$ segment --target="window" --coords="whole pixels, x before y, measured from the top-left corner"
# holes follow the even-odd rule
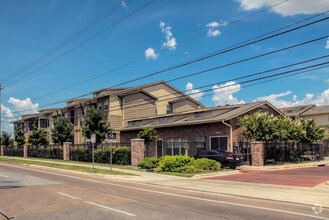
[[[211,148],[212,150],[216,150],[227,151],[228,149],[228,137],[211,137],[210,140]]]
[[[96,92],[95,95],[95,96],[99,96],[100,94],[100,92]]]
[[[194,115],[195,118],[201,118],[205,116],[205,112],[203,111],[201,112],[195,112]]]
[[[135,126],[139,124],[139,121],[132,121],[131,124],[133,126]]]
[[[98,102],[98,109],[102,109],[102,102]]]
[[[43,128],[48,128],[49,126],[49,120],[47,119],[40,119],[40,127]]]
[[[197,153],[198,153],[204,150],[205,146],[204,137],[200,137],[196,138],[196,143]]]
[[[167,117],[160,117],[159,120],[160,123],[167,122]]]
[[[107,111],[108,111],[109,107],[109,101],[107,98],[104,103],[104,110]]]
[[[292,113],[294,111],[290,110],[287,110],[287,113]]]
[[[166,155],[183,155],[187,154],[188,143],[188,139],[186,138],[177,138],[175,139],[169,139],[167,142]]]
[[[311,116],[309,116],[308,119],[310,120],[314,117]]]
[[[166,107],[166,113],[169,114],[173,113],[173,103],[168,103],[168,105]]]
[[[70,120],[72,124],[74,124],[75,118],[74,110],[71,110],[70,113]]]

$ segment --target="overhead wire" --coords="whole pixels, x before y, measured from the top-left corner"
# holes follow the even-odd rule
[[[121,7],[122,7],[123,2],[127,3],[131,0],[123,0],[125,1],[120,1],[114,6],[88,24],[78,31],[57,45],[53,48],[42,55],[41,56],[19,70],[3,79],[0,81],[3,83],[21,74],[35,65],[40,62],[66,45],[91,28],[92,27],[116,11]]]

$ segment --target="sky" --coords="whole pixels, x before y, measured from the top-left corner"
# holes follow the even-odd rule
[[[108,88],[120,84],[124,87],[135,86],[162,80],[167,82],[209,107],[266,100],[278,107],[283,107],[306,104],[329,105],[329,68],[322,64],[329,61],[329,57],[243,79],[237,78],[328,55],[329,49],[328,29],[329,19],[325,19],[329,14],[325,13],[329,8],[329,0],[310,1],[306,0],[191,0],[187,1],[171,0],[132,0],[120,1],[98,0],[32,0],[28,1],[10,0],[0,0],[0,81],[2,86],[1,121],[2,130],[13,131],[10,121],[18,120],[21,115],[35,113],[41,109],[66,106],[65,100],[77,97],[91,97],[90,92],[103,88]],[[139,78],[213,53],[235,45],[242,45],[244,41],[250,44],[187,65],[137,80]],[[283,75],[261,80],[258,78],[311,66],[322,63],[307,72],[301,70],[292,76]],[[323,19],[323,20],[296,30],[258,42],[253,42],[249,39],[257,39],[310,23]],[[313,40],[318,38],[322,39],[310,43],[267,55],[262,55],[290,46]],[[295,23],[296,25],[268,35],[263,35]],[[263,56],[242,62],[236,62],[259,55]],[[203,71],[215,67],[213,71]],[[258,81],[243,82],[254,79]],[[188,77],[183,77],[190,74],[195,74]]]

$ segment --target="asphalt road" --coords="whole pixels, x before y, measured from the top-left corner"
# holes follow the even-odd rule
[[[174,189],[166,187],[161,187],[145,184],[111,180],[101,177],[73,173],[44,168],[37,168],[28,166],[0,163],[0,212],[15,219],[329,219],[329,209],[315,207],[314,212],[310,206],[254,199],[236,197]]]

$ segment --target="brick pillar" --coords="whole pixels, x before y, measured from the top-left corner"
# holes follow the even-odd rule
[[[144,139],[131,139],[131,165],[136,166],[144,159]]]
[[[264,166],[264,146],[263,142],[251,142],[251,165],[254,166]]]
[[[25,158],[28,157],[28,145],[24,145],[23,148],[23,155]]]
[[[63,160],[65,161],[69,161],[70,159],[70,145],[73,143],[69,142],[64,142],[63,145]]]
[[[0,146],[0,156],[4,156],[4,146]]]

